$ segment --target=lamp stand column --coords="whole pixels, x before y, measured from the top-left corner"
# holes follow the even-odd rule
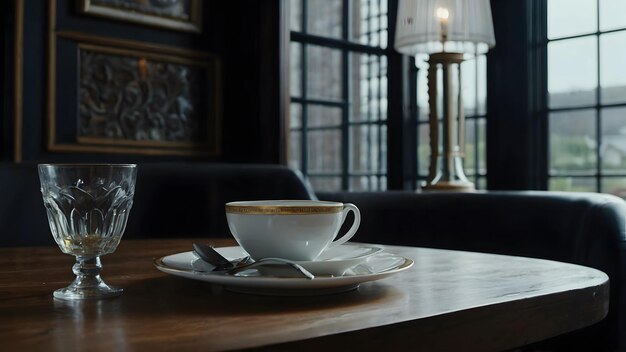
[[[475,190],[474,184],[467,179],[463,170],[463,155],[461,143],[464,139],[464,118],[462,112],[462,103],[460,81],[460,65],[464,60],[462,53],[455,53],[443,52],[430,55],[429,63],[428,79],[430,112],[429,119],[430,124],[431,154],[428,179],[422,186],[423,191],[471,191]],[[441,139],[441,143],[439,143],[438,119],[439,113],[437,101],[437,72],[440,65],[442,69],[443,83],[442,91],[443,95],[443,115]],[[458,68],[459,86],[457,106],[455,110],[452,69],[456,64]],[[455,111],[459,111],[459,116],[455,116]]]

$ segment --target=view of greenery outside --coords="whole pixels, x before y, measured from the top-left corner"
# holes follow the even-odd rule
[[[548,0],[548,36],[547,40],[548,62],[548,108],[549,154],[548,186],[549,190],[603,192],[626,197],[626,65],[626,1],[618,0]]]

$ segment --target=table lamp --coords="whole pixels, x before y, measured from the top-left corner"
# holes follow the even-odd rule
[[[466,54],[482,54],[495,45],[493,26],[489,0],[400,0],[398,7],[395,48],[400,53],[409,55],[429,54],[428,89],[430,113],[429,117],[430,131],[430,146],[431,152],[428,178],[421,188],[426,191],[471,191],[475,189],[474,184],[468,180],[463,170],[463,155],[465,131],[461,89],[461,66]],[[439,108],[437,95],[439,90],[437,78],[439,68],[442,72],[442,84],[443,104]],[[453,82],[455,70],[458,81],[456,102]],[[438,116],[443,116],[440,133]]]

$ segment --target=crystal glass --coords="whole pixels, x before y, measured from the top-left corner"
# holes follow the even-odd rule
[[[54,291],[54,297],[69,300],[110,297],[120,295],[123,290],[106,284],[99,275],[102,269],[100,256],[114,252],[118,245],[124,232],[131,207],[135,189],[136,165],[132,164],[116,165],[40,164],[38,168],[43,199],[46,209],[51,232],[62,252],[76,257],[76,262],[73,268],[76,278],[70,286]]]

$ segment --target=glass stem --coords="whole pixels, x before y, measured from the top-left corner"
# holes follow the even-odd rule
[[[81,288],[91,288],[100,286],[102,282],[100,275],[102,268],[100,256],[90,257],[76,256],[76,262],[73,266],[73,271],[76,277],[72,285]]]

